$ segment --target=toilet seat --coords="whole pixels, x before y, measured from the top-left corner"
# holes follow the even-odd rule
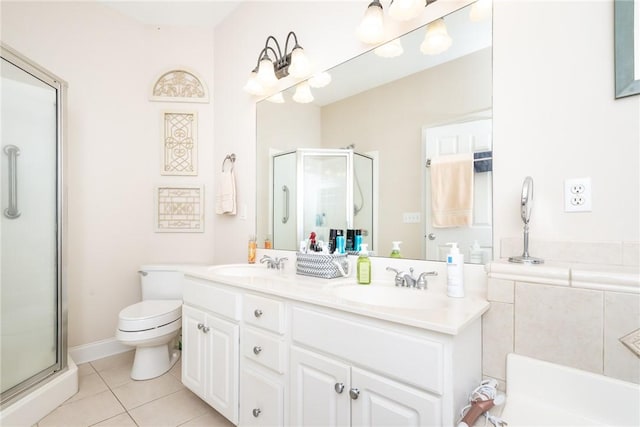
[[[181,318],[182,306],[182,300],[146,300],[127,307],[120,311],[119,315],[118,330],[124,332],[138,332],[155,329],[171,323]]]

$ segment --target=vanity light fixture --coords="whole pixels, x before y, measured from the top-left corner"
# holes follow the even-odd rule
[[[472,4],[469,15],[470,21],[474,22],[478,22],[486,19],[491,16],[492,4],[492,0],[479,0]]]
[[[290,75],[296,78],[307,78],[311,72],[311,64],[304,52],[304,49],[299,45],[297,37],[292,30],[287,36],[283,52],[277,40],[272,35],[268,36],[264,47],[259,53],[256,67],[252,71],[244,88],[245,91],[253,95],[265,95],[268,89],[276,85],[279,79]],[[290,40],[293,39],[294,45],[290,51],[288,51]],[[275,44],[275,49],[270,43]],[[271,53],[274,57],[272,60]]]
[[[311,92],[310,87],[308,81],[302,81],[296,85],[296,89],[294,94],[292,98],[295,102],[300,103],[311,103],[314,99],[313,95]]]
[[[368,44],[378,44],[384,40],[384,21],[383,6],[379,0],[373,0],[368,6],[363,18],[357,30],[358,39],[362,42]],[[419,16],[424,8],[437,0],[391,0],[389,8],[389,14],[391,18],[400,21],[407,21],[415,18]]]
[[[389,16],[397,20],[402,21],[407,21],[415,18],[420,15],[425,5],[425,0],[392,0],[389,7]]]
[[[421,44],[420,49],[423,54],[433,55],[441,53],[447,50],[452,44],[452,40],[447,31],[446,25],[443,18],[440,18],[428,24],[427,25],[427,31],[425,35],[425,38]]]

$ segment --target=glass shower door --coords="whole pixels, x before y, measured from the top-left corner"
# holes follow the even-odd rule
[[[60,88],[54,80],[48,80],[36,70],[24,71],[23,64],[4,51],[1,63],[0,158],[0,189],[2,206],[0,212],[0,377],[3,403],[21,390],[60,369],[64,358],[60,349],[62,344],[59,332],[62,327],[60,298],[59,249],[58,146],[59,133],[58,124]]]

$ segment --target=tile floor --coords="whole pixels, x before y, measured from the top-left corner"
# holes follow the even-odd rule
[[[134,381],[130,379],[129,374],[133,360],[133,351],[79,365],[79,391],[51,413],[37,423],[37,427],[115,426],[119,427],[138,426],[230,427],[234,425],[181,384],[181,368],[180,361],[167,373],[160,377],[145,381]]]

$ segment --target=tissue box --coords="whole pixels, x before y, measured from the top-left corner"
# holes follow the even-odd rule
[[[336,263],[343,265],[343,269],[347,269],[347,254],[333,254],[311,253],[305,253],[297,252],[296,261],[296,274],[328,279],[343,277]]]

